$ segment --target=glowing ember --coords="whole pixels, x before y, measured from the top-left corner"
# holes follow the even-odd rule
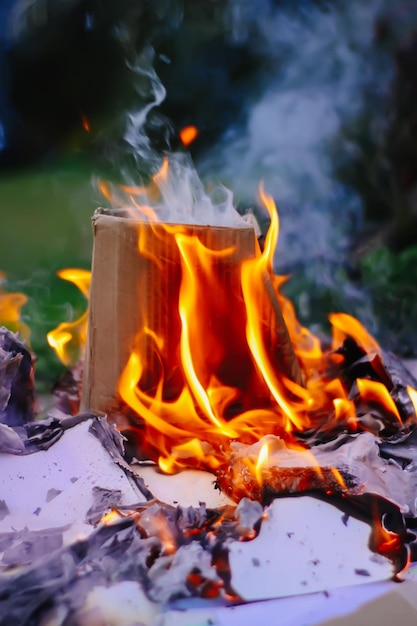
[[[90,132],[91,129],[89,121],[87,117],[83,112],[81,115],[82,126],[86,132]]]
[[[188,146],[189,145],[195,140],[198,135],[198,129],[194,126],[192,124],[181,129],[180,133],[179,131],[179,136],[181,141],[184,146]]]
[[[80,359],[86,342],[88,319],[88,312],[86,311],[80,318],[72,322],[62,322],[58,327],[47,334],[47,339],[48,343],[55,351],[58,357],[65,366],[73,365]],[[85,270],[68,268],[58,272],[59,277],[76,285],[83,295],[88,299],[91,276],[91,272]]]

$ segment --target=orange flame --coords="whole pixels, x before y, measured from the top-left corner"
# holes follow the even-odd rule
[[[378,502],[374,499],[373,504],[373,511],[372,530],[369,544],[371,549],[389,559],[394,563],[396,576],[408,567],[410,560],[410,551],[401,534],[387,529],[384,523],[385,519],[385,515],[380,509]]]
[[[194,125],[190,125],[185,127],[180,130],[179,135],[181,141],[184,146],[187,146],[191,144],[197,137],[199,133],[197,127],[193,126]]]
[[[357,379],[356,381],[360,395],[363,401],[367,403],[373,403],[380,407],[385,411],[392,415],[402,424],[402,420],[395,404],[386,387],[381,382],[364,379]]]
[[[121,518],[120,514],[119,513],[116,509],[111,509],[111,510],[107,512],[101,517],[100,522],[104,525],[110,525],[120,520]]]
[[[171,351],[179,351],[179,370],[176,364],[173,374],[169,371],[166,341],[146,320],[136,339],[134,348],[119,381],[119,394],[122,400],[138,414],[145,424],[146,434],[142,441],[148,452],[157,457],[161,470],[170,473],[189,465],[215,470],[223,459],[230,441],[236,439],[254,442],[267,433],[285,432],[290,446],[292,431],[310,427],[309,413],[318,403],[320,394],[301,387],[275,370],[265,342],[265,324],[259,302],[265,299],[265,281],[272,278],[272,265],[279,227],[278,217],[273,200],[260,187],[261,198],[271,217],[271,223],[263,251],[250,260],[236,262],[234,246],[218,250],[210,249],[195,235],[187,231],[187,227],[150,223],[150,230],[140,226],[138,236],[139,253],[153,262],[163,277],[165,261],[152,253],[147,241],[150,233],[159,241],[161,249],[176,248],[181,273],[177,299],[177,319],[172,311],[173,323],[171,333],[175,334],[175,323],[179,325],[178,345],[173,344]],[[221,272],[230,272],[231,264],[240,271],[240,317],[230,325],[228,294],[222,292]],[[159,365],[160,379],[149,382],[149,354]],[[240,362],[244,363],[244,374],[233,376],[224,374],[226,360],[230,368],[239,368]],[[175,374],[181,386],[173,395],[168,388],[168,378]],[[167,160],[153,180],[157,182],[167,176]],[[134,201],[143,216],[153,220],[156,216]],[[311,338],[298,323],[297,333],[304,338],[304,346]],[[239,379],[245,376],[245,387]],[[259,397],[258,405],[251,397]],[[327,405],[333,406],[330,396]],[[218,294],[215,299],[207,294]]]
[[[332,325],[333,333],[333,350],[339,348],[348,336],[353,338],[359,346],[363,348],[368,354],[379,353],[380,349],[379,345],[358,320],[351,316],[344,313],[334,313],[329,315],[329,319]]]
[[[265,242],[264,250],[260,258],[247,261],[242,265],[242,286],[243,296],[246,307],[247,316],[246,337],[255,363],[266,385],[285,419],[285,431],[290,432],[295,425],[298,429],[302,424],[298,417],[294,406],[290,405],[286,398],[286,393],[282,381],[278,377],[270,361],[262,336],[263,321],[260,315],[260,311],[256,304],[259,300],[259,289],[263,290],[264,276],[272,272],[272,263],[279,232],[279,222],[273,199],[265,194],[261,185],[260,192],[261,198],[271,217],[271,224]]]
[[[273,275],[273,260],[279,232],[279,219],[273,200],[260,185],[260,197],[271,219],[262,254],[258,249],[252,257],[236,257],[236,246],[213,249],[187,226],[158,223],[155,210],[137,200],[144,190],[140,188],[123,188],[123,193],[130,193],[130,204],[149,223],[140,225],[138,231],[138,252],[155,267],[156,283],[163,282],[164,315],[170,318],[171,327],[165,336],[145,314],[133,350],[119,381],[119,396],[139,417],[143,424],[138,432],[141,447],[153,458],[158,459],[160,470],[171,473],[188,466],[205,468],[214,471],[224,462],[233,439],[252,444],[270,433],[285,438],[287,447],[300,449],[295,433],[315,427],[358,429],[363,427],[356,411],[356,402],[351,399],[341,380],[330,376],[335,364],[344,357],[333,352],[349,336],[368,354],[380,353],[379,345],[357,320],[343,313],[330,315],[333,331],[333,348],[323,352],[319,339],[298,322],[293,306],[279,291],[286,278]],[[262,302],[269,301],[268,288],[272,283],[297,357],[305,376],[305,386],[296,383],[283,374],[272,360]],[[361,402],[376,402],[401,424],[399,413],[386,388],[371,381],[358,381]],[[149,198],[168,175],[168,160],[164,159],[161,169],[153,178],[151,187],[144,189]],[[223,286],[223,276],[236,271],[239,289],[233,300]],[[260,482],[266,448],[250,470]],[[167,285],[166,276],[173,264],[178,267],[178,273]],[[343,477],[335,468],[333,478],[344,489]]]
[[[81,358],[86,341],[87,336],[88,314],[88,309],[78,319],[72,322],[64,322],[47,334],[47,342],[54,350],[61,362],[67,366],[74,365]],[[76,285],[88,301],[91,276],[91,272],[86,270],[69,268],[60,271],[57,273],[59,277]]]
[[[0,272],[0,325],[4,325],[10,330],[14,332],[19,332],[22,338],[28,342],[30,337],[30,332],[29,328],[25,323],[21,321],[21,310],[28,300],[27,296],[22,293],[8,293],[2,286],[6,279],[5,273]]]

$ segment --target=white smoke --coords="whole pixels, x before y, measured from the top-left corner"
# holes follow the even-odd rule
[[[139,56],[134,64],[128,64],[129,68],[133,74],[133,83],[138,94],[140,101],[145,103],[139,108],[127,114],[126,125],[124,135],[124,141],[130,148],[136,160],[149,158],[151,152],[150,141],[145,131],[145,126],[148,116],[151,111],[162,103],[166,95],[166,91],[155,71],[153,63],[154,61],[154,51],[151,46],[147,46]]]
[[[157,176],[155,180],[160,192],[160,199],[156,201],[145,197],[143,199],[151,204],[158,220],[167,223],[194,224],[240,228],[248,226],[248,222],[243,219],[234,207],[232,192],[220,183],[207,192],[189,155],[181,153],[170,153],[168,159],[168,168],[167,175],[163,177]],[[154,50],[148,46],[130,68],[134,73],[137,92],[140,100],[146,102],[140,108],[128,114],[124,135],[124,141],[136,162],[145,162],[154,168],[161,165],[161,155],[153,150],[146,128],[150,113],[157,109],[165,97],[166,91],[154,68]],[[134,179],[126,172],[125,178],[129,185],[147,184],[142,180]],[[128,210],[136,212],[134,205],[130,205]]]
[[[183,154],[170,154],[167,177],[157,177],[157,183],[161,196],[161,201],[156,203],[153,207],[160,221],[171,223],[196,224],[216,226],[241,227],[247,227],[248,223],[241,217],[234,207],[232,192],[223,185],[217,185],[209,191],[206,190],[190,158]]]
[[[263,91],[248,98],[256,103],[248,110],[247,122],[243,128],[229,129],[222,139],[204,158],[199,166],[205,178],[218,177],[234,190],[237,197],[246,201],[255,197],[260,178],[264,178],[266,190],[275,197],[279,207],[282,228],[278,254],[278,265],[292,267],[309,259],[323,258],[338,263],[345,257],[351,229],[362,220],[361,200],[354,190],[339,184],[334,174],[330,146],[338,140],[342,124],[346,124],[360,113],[364,105],[364,85],[373,87],[378,79],[382,102],[390,84],[392,67],[373,45],[375,19],[384,8],[389,7],[387,0],[378,0],[368,3],[356,0],[345,3],[328,3],[327,8],[311,2],[275,3],[265,0],[255,3],[244,0],[230,0],[232,38],[250,47],[266,59],[267,68]],[[353,148],[345,143],[340,143],[340,150],[347,151]]]

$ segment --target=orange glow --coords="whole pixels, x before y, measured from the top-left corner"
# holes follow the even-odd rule
[[[193,125],[189,125],[180,130],[179,135],[181,141],[184,146],[188,146],[189,145],[195,140],[198,135],[198,129],[194,126]]]
[[[86,132],[90,132],[91,129],[90,124],[88,119],[84,113],[81,114],[82,125],[84,129]]]
[[[28,300],[27,296],[22,293],[8,293],[2,286],[6,279],[5,273],[0,272],[0,325],[3,325],[13,332],[18,332],[23,339],[28,342],[30,337],[30,331],[27,325],[21,321],[21,310]]]
[[[62,322],[57,328],[47,333],[47,339],[48,343],[54,350],[60,360],[64,365],[69,366],[74,365],[81,358],[86,343],[88,318],[88,309],[78,319],[72,322]],[[88,301],[91,276],[91,272],[86,270],[68,268],[58,272],[59,277],[76,285]]]

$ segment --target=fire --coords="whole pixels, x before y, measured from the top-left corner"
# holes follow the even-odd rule
[[[246,336],[248,345],[251,351],[254,362],[267,387],[279,408],[285,422],[284,427],[285,431],[290,432],[295,425],[298,429],[303,426],[297,414],[296,406],[289,403],[286,398],[286,393],[283,381],[279,379],[270,361],[262,335],[264,321],[256,304],[259,300],[259,290],[264,289],[264,280],[272,271],[272,262],[278,236],[279,226],[278,216],[272,198],[266,195],[261,185],[260,193],[261,198],[271,217],[271,224],[266,238],[264,250],[259,258],[247,261],[242,265],[242,289],[247,315]]]
[[[74,365],[81,357],[86,342],[88,319],[88,311],[86,311],[78,319],[72,322],[63,322],[56,328],[47,334],[47,339],[48,343],[54,350],[61,362],[67,366]],[[59,277],[76,285],[83,295],[84,295],[88,301],[91,276],[91,272],[86,270],[69,268],[58,271]]]
[[[255,472],[256,480],[261,487],[263,482],[262,471],[263,466],[266,464],[269,456],[269,446],[267,440],[262,446],[259,452],[255,468]]]
[[[360,322],[350,315],[342,313],[329,314],[329,319],[332,325],[333,337],[333,349],[336,350],[343,342],[348,337],[352,337],[360,347],[364,349],[367,354],[380,353],[380,346],[376,341],[366,330]]]
[[[363,401],[367,403],[373,403],[380,407],[385,411],[394,416],[401,425],[402,421],[397,408],[386,387],[381,382],[364,379],[357,379],[357,384],[360,395]]]
[[[385,519],[389,516],[383,512],[381,504],[377,499],[373,499],[372,504],[372,529],[369,544],[371,550],[388,558],[394,563],[395,569],[395,573],[398,575],[408,567],[410,560],[410,553],[409,548],[404,540],[404,530],[400,527],[394,531],[387,528],[385,524]]]
[[[22,338],[29,342],[30,332],[29,328],[21,319],[21,310],[28,300],[27,296],[22,293],[9,293],[2,287],[6,280],[6,275],[2,272],[0,272],[0,325],[3,325],[14,332],[19,332]]]
[[[227,459],[231,441],[253,444],[269,434],[281,437],[288,448],[301,449],[296,434],[316,427],[355,430],[363,427],[357,413],[357,401],[367,405],[376,403],[401,424],[397,407],[383,384],[370,380],[358,380],[359,399],[351,398],[344,382],[330,373],[335,364],[343,362],[343,355],[335,352],[347,338],[352,338],[366,355],[380,354],[379,345],[357,320],[343,313],[329,315],[333,330],[333,348],[323,351],[319,340],[298,322],[293,306],[279,291],[286,278],[273,275],[273,259],[279,233],[279,219],[273,199],[260,186],[260,197],[271,218],[263,252],[256,245],[252,255],[242,259],[235,244],[218,249],[185,225],[162,224],[156,220],[156,212],[146,203],[140,203],[140,196],[155,197],[169,174],[167,158],[149,187],[124,187],[121,192],[128,195],[130,204],[145,221],[138,228],[138,253],[152,262],[158,282],[164,283],[174,263],[179,266],[178,275],[170,274],[165,314],[170,318],[170,330],[163,334],[145,314],[129,359],[120,378],[118,391],[121,399],[139,417],[138,436],[141,449],[157,461],[162,472],[172,473],[188,466],[199,467],[214,471]],[[303,377],[293,377],[274,362],[268,332],[275,301],[282,312]],[[268,453],[267,445],[260,450],[258,459],[250,470],[260,485]],[[238,286],[232,298],[224,287],[224,277],[235,272]],[[344,482],[339,471],[335,468],[332,476],[343,492]],[[166,251],[166,256],[154,253],[155,248]],[[417,399],[410,390],[412,402]]]
[[[111,510],[104,514],[101,519],[100,522],[104,525],[110,525],[120,520],[121,518],[119,512],[115,509],[111,509]]]
[[[188,146],[189,145],[197,138],[198,134],[198,130],[195,126],[191,125],[185,127],[180,130],[179,135],[181,141],[184,146]]]

